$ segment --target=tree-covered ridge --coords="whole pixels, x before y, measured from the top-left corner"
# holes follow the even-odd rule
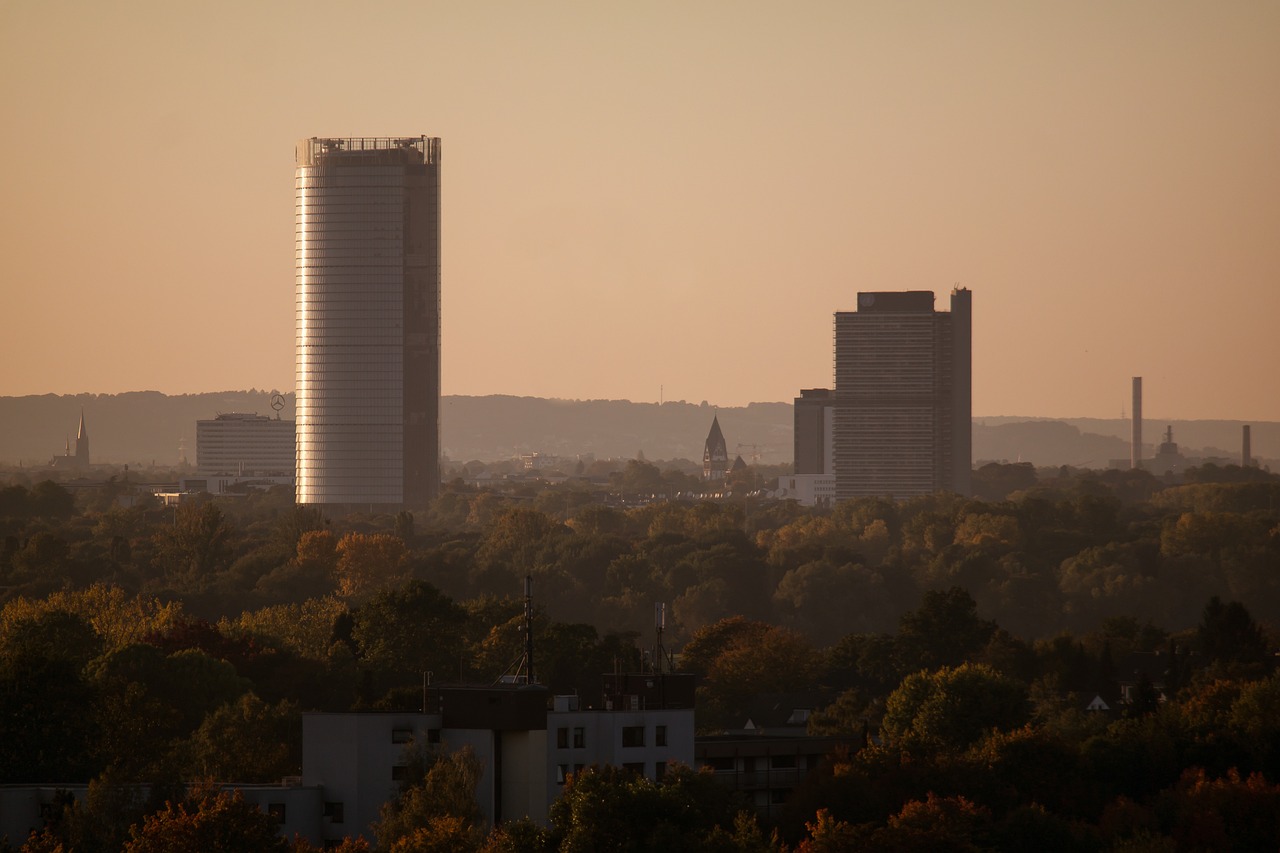
[[[706,732],[738,727],[753,696],[804,692],[814,698],[811,732],[845,734],[868,746],[838,758],[796,795],[778,843],[872,845],[1007,846],[1017,833],[1038,833],[1064,849],[1100,849],[1141,840],[1234,839],[1236,832],[1264,833],[1280,774],[1280,688],[1272,671],[1280,600],[1280,478],[1229,469],[1200,471],[1189,485],[1169,487],[1141,472],[1029,476],[1022,465],[977,471],[980,499],[861,500],[818,511],[746,497],[720,502],[660,502],[625,510],[601,506],[572,486],[500,493],[453,486],[425,512],[334,518],[292,505],[282,493],[122,510],[91,496],[75,500],[55,483],[0,487],[0,700],[1,782],[151,782],[162,792],[194,779],[269,781],[299,772],[300,711],[414,707],[425,668],[442,680],[491,682],[521,654],[521,580],[534,576],[539,676],[553,691],[593,693],[599,672],[642,664],[642,648],[652,645],[653,602],[668,603],[667,645],[699,680],[698,724]],[[735,825],[732,808],[706,823],[670,829],[685,844],[771,844],[767,832]],[[512,827],[502,832],[543,846],[500,849],[569,849],[569,833]],[[440,830],[488,844],[477,831],[437,816]],[[615,779],[619,797],[667,797]],[[1220,826],[1203,822],[1208,803],[1236,816]],[[1094,696],[1112,707],[1110,714],[1085,711]],[[652,478],[646,462],[619,475]],[[128,814],[156,813],[162,799]]]

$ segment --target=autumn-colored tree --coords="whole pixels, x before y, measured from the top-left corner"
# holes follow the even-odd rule
[[[141,825],[133,828],[122,853],[208,853],[213,850],[222,853],[286,853],[289,844],[277,834],[277,821],[246,801],[239,792],[220,791],[209,784],[194,788],[181,802],[170,802],[160,811],[147,817]]]
[[[390,588],[403,579],[407,552],[403,540],[391,534],[350,532],[344,535],[336,545],[338,559],[334,570],[338,585],[339,594],[348,598],[357,598]]]

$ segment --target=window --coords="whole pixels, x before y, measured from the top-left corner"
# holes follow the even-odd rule
[[[398,727],[392,729],[391,742],[397,744],[403,744],[412,741],[413,737],[413,732],[411,728],[405,727]]]
[[[667,762],[663,761],[655,762],[655,781],[661,781],[665,775],[667,770]]]
[[[573,772],[575,776],[581,773],[584,768],[584,764],[573,764]]]
[[[332,823],[339,824],[344,822],[344,804],[341,802],[326,802],[324,805],[324,817],[328,818]]]
[[[771,769],[794,769],[796,766],[796,755],[772,755],[770,761],[770,765]]]
[[[707,759],[707,764],[714,770],[718,772],[723,772],[734,771],[736,768],[735,759],[731,756],[725,757],[714,757]]]
[[[557,748],[564,749],[569,748],[569,730],[565,727],[561,727],[557,729]]]
[[[284,824],[286,820],[286,805],[283,803],[269,803],[267,810],[268,815],[278,824]]]
[[[569,764],[559,764],[557,767],[556,780],[558,784],[564,784],[569,774]]]
[[[790,792],[788,789],[774,789],[770,791],[770,803],[776,805],[780,805],[785,803]]]
[[[667,726],[663,725],[657,725],[655,728],[655,745],[658,746],[663,747],[667,746]]]
[[[625,748],[644,747],[645,743],[645,731],[644,726],[627,726],[622,728],[622,746]]]
[[[573,730],[573,748],[578,749],[585,748],[585,727],[575,727]]]
[[[633,763],[625,763],[622,765],[624,770],[643,776],[645,767],[644,762],[635,762]]]

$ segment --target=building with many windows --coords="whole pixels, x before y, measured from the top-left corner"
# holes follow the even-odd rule
[[[293,422],[247,413],[225,413],[214,418],[196,421],[196,469],[202,475],[293,475],[295,460],[295,426]]]
[[[440,301],[440,139],[424,137],[399,138],[309,138],[298,143],[296,178],[296,497],[300,504],[422,506],[439,492]]]
[[[903,498],[943,491],[969,494],[972,448],[971,377],[971,292],[963,287],[952,290],[950,312],[935,311],[933,292],[859,292],[856,311],[835,313],[835,382],[833,408],[832,448],[837,500],[876,495]]]

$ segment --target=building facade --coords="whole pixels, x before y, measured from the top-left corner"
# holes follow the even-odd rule
[[[296,196],[296,497],[300,504],[421,506],[437,495],[439,484],[440,291],[440,139],[439,138],[306,138],[297,145]]]
[[[837,500],[875,496],[903,498],[943,491],[969,494],[972,448],[971,379],[971,291],[959,287],[952,292],[949,312],[935,311],[933,292],[859,292],[857,311],[835,313],[835,393],[832,440]]]
[[[196,421],[196,470],[203,475],[293,475],[295,460],[295,426],[293,422],[247,413],[218,414],[214,419]]]

